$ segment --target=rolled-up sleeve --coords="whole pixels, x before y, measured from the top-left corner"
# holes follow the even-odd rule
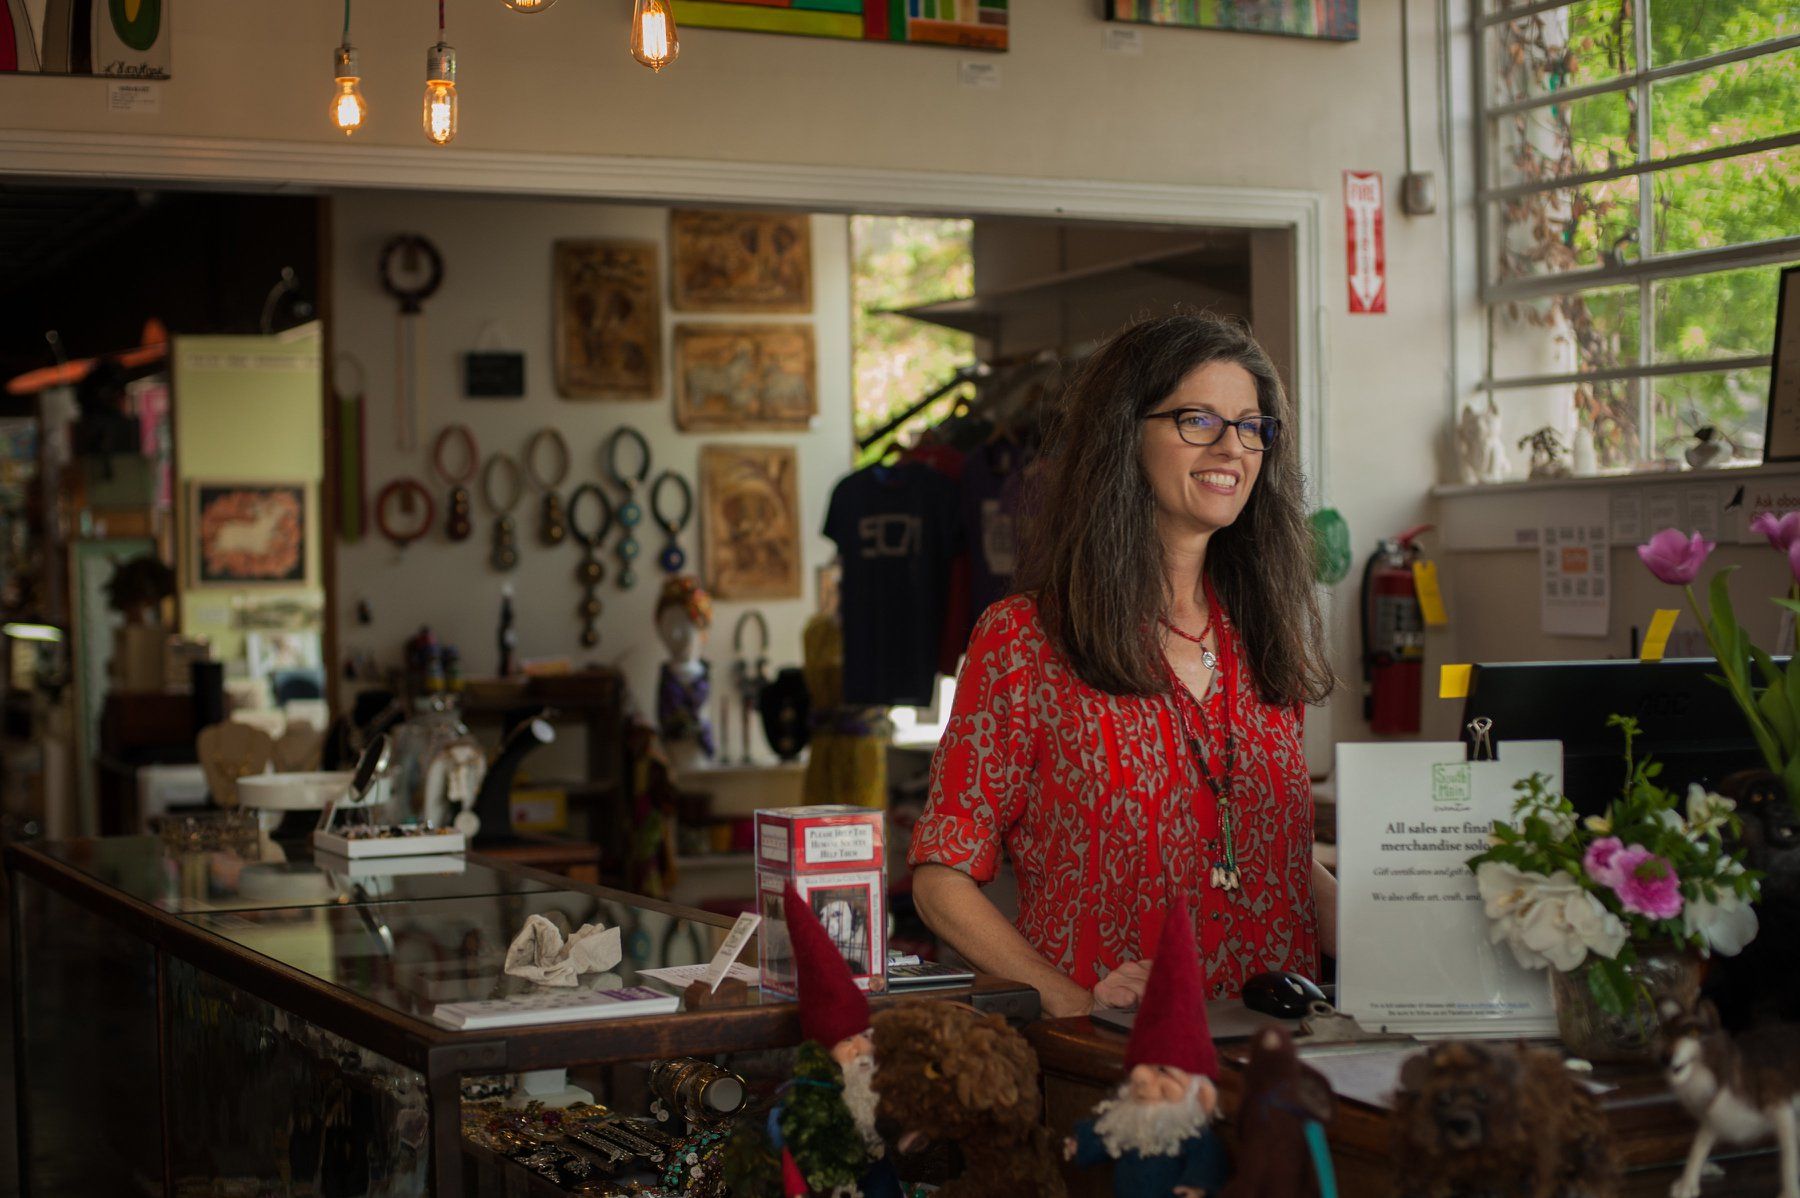
[[[1030,602],[1016,597],[990,607],[976,626],[958,683],[951,716],[932,762],[927,808],[915,829],[908,860],[913,867],[926,863],[948,865],[985,884],[994,878],[1005,836],[1037,790],[1037,746],[1029,704],[1035,672],[1030,648],[1019,632],[1021,609]]]

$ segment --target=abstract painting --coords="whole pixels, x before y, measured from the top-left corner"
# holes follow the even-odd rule
[[[801,596],[801,548],[796,453],[792,446],[708,446],[701,449],[700,478],[703,550],[706,584],[716,599],[733,600],[797,598]]]
[[[195,482],[188,483],[186,553],[190,587],[265,585],[300,586],[310,585],[308,539],[312,523],[309,486],[303,482]]]
[[[1333,41],[1353,41],[1358,39],[1358,0],[1107,0],[1107,20],[1189,28],[1272,34]]]
[[[170,78],[170,0],[0,0],[0,73],[34,73],[114,77],[157,80]]]
[[[568,398],[654,398],[659,390],[661,335],[658,278],[658,248],[654,243],[614,241],[557,241],[554,249],[555,299],[555,365],[558,393]]]
[[[677,311],[805,314],[812,309],[810,223],[808,215],[674,210],[671,214],[672,305]]]
[[[814,338],[811,325],[782,323],[753,325],[688,324],[675,326],[675,411],[677,427],[684,431],[734,431],[750,429],[807,430],[816,411]]]
[[[1008,47],[1008,0],[674,0],[674,15],[677,26],[738,30],[865,41],[951,46],[967,49],[1005,51]]]

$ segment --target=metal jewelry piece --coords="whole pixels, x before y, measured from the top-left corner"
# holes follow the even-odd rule
[[[518,563],[515,526],[511,513],[522,495],[524,482],[523,473],[517,461],[505,452],[496,452],[487,462],[482,471],[481,487],[485,504],[495,516],[489,564],[497,571],[511,571]],[[494,481],[497,466],[508,479],[503,499],[497,498]]]
[[[740,744],[742,764],[751,764],[749,748],[751,716],[757,705],[764,687],[768,685],[767,669],[770,634],[766,619],[759,610],[751,609],[740,616],[733,630],[733,650],[737,657],[733,664],[734,681],[741,699]],[[746,656],[745,631],[746,627],[755,627],[760,635],[755,657]]]
[[[692,518],[694,501],[692,489],[684,477],[672,471],[666,470],[659,475],[651,489],[651,511],[653,517],[666,536],[668,542],[658,556],[658,564],[665,573],[672,574],[680,572],[686,563],[686,556],[679,543],[680,536]],[[679,516],[665,515],[662,498],[666,484],[672,484],[680,498]]]
[[[432,465],[439,477],[450,486],[445,531],[448,539],[456,543],[467,539],[472,532],[471,500],[467,485],[475,476],[480,463],[479,452],[472,430],[465,424],[450,424],[441,429],[433,444]],[[445,463],[445,447],[453,442],[461,442],[464,463],[460,470],[451,470]]]
[[[428,534],[435,519],[435,505],[428,490],[416,479],[402,476],[387,483],[379,493],[375,505],[375,520],[380,533],[402,551],[406,546]],[[422,518],[412,529],[396,529],[388,519],[390,501],[400,499],[400,510],[404,513],[411,513],[422,508]]]
[[[610,435],[607,445],[607,467],[613,482],[624,491],[624,500],[617,509],[616,518],[624,533],[615,548],[620,564],[617,576],[618,585],[623,589],[631,588],[636,580],[634,564],[640,549],[635,533],[636,528],[642,521],[643,511],[636,498],[637,489],[644,484],[650,470],[650,452],[647,442],[641,433],[629,425],[622,425]],[[635,475],[626,475],[619,467],[619,446],[624,442],[635,443],[639,459]]]
[[[605,574],[597,552],[614,520],[614,512],[602,489],[591,483],[584,483],[571,494],[568,507],[568,530],[584,550],[584,557],[577,570],[577,578],[584,590],[584,597],[577,609],[583,621],[581,644],[586,647],[595,647],[599,639],[597,623],[602,607],[598,591]],[[581,500],[590,495],[600,508],[600,517],[592,533],[583,532],[577,520]]]
[[[571,461],[567,443],[560,431],[553,428],[543,428],[534,433],[527,443],[523,456],[525,469],[534,485],[544,492],[540,512],[539,535],[541,542],[547,545],[560,545],[567,533],[566,516],[562,501],[556,490],[568,475]],[[553,476],[541,475],[538,468],[539,446],[545,444],[553,446],[558,464]]]

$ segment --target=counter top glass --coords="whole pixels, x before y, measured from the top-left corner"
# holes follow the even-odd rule
[[[588,923],[621,930],[622,960],[614,970],[581,976],[579,989],[598,990],[643,985],[674,995],[678,989],[640,975],[641,969],[709,961],[729,929],[585,892],[541,890],[533,893],[454,897],[421,901],[350,902],[337,905],[189,914],[183,918],[192,925],[398,1013],[430,1020],[437,1004],[516,997],[543,989],[526,980],[504,973],[507,948],[532,914],[545,915],[566,934]]]
[[[378,903],[550,892],[556,887],[535,878],[456,856],[441,855],[351,860],[315,852],[305,843],[277,844],[264,836],[252,851],[173,852],[156,836],[77,839],[33,845],[37,851],[139,901],[176,915],[235,910],[322,907],[354,903]]]

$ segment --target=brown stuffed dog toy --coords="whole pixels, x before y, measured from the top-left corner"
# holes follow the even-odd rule
[[[951,1145],[961,1157],[962,1173],[938,1191],[939,1198],[990,1198],[1013,1194],[1059,1198],[1066,1192],[1047,1129],[1041,1124],[1037,1061],[1031,1047],[1000,1016],[980,1013],[964,1005],[939,1001],[901,1001],[875,1015],[872,1021],[876,1067],[872,1085],[878,1096],[877,1126],[902,1158],[937,1144]]]
[[[1405,1163],[1395,1191],[1403,1198],[1612,1198],[1618,1191],[1619,1171],[1600,1104],[1571,1075],[1556,1052],[1526,1047],[1451,1041],[1406,1060],[1393,1115],[1393,1159]]]

